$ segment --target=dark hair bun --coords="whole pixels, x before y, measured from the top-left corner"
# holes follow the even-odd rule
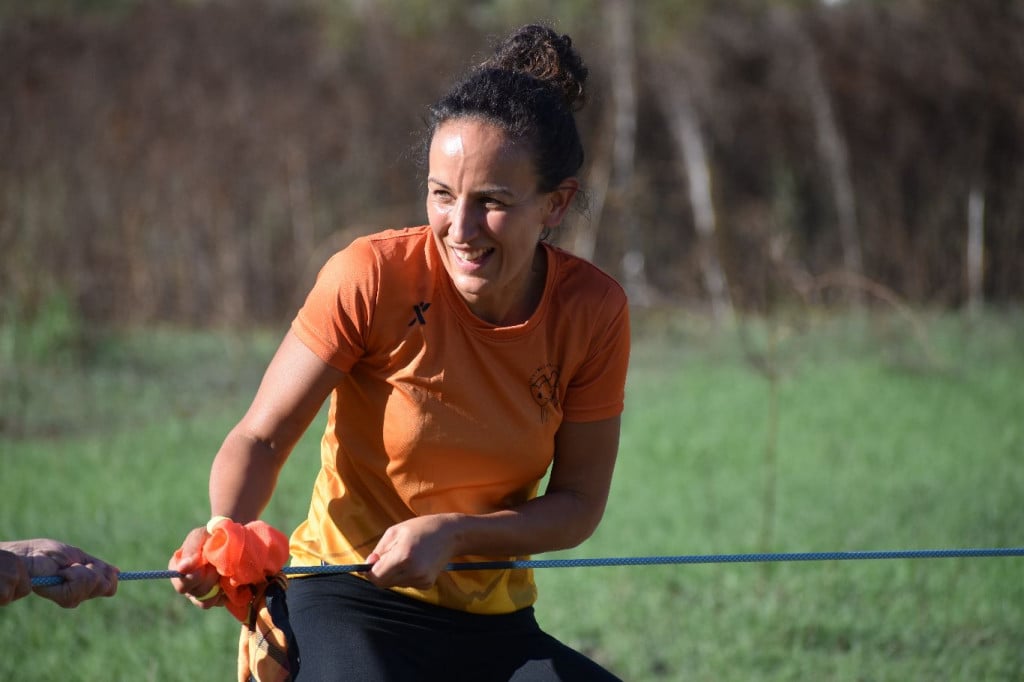
[[[571,110],[578,110],[586,101],[584,86],[589,73],[579,54],[573,47],[571,38],[567,35],[561,35],[548,27],[534,24],[522,27],[499,44],[492,55],[480,67],[505,69],[527,73],[548,83],[562,92],[566,106]]]

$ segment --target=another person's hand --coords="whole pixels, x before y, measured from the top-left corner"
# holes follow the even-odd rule
[[[384,534],[367,560],[373,567],[366,573],[370,581],[381,587],[410,587],[420,589],[428,589],[433,586],[439,575],[450,561],[454,551],[454,540],[451,532],[453,515],[438,514],[413,518],[390,527]]]
[[[223,606],[226,600],[219,588],[220,577],[214,568],[202,561],[202,551],[206,540],[210,535],[205,527],[198,527],[189,532],[180,549],[180,558],[172,557],[168,565],[168,569],[182,573],[182,578],[171,578],[172,585],[177,592],[187,597],[197,606],[205,610],[217,606]]]
[[[0,550],[0,605],[4,605],[28,595],[31,591],[31,579],[24,563],[20,557],[8,551]]]
[[[56,540],[41,538],[3,543],[2,548],[18,557],[30,579],[34,577],[57,576],[63,578],[63,582],[50,586],[41,586],[32,588],[37,595],[50,600],[65,608],[74,608],[87,599],[113,596],[116,592],[119,572],[117,568],[89,554],[78,548]]]

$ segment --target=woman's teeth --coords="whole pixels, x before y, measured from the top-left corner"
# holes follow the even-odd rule
[[[489,253],[492,249],[475,249],[473,250],[455,250],[454,252],[459,259],[468,262],[475,262],[482,258]]]

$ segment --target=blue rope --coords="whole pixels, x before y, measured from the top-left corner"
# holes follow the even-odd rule
[[[535,560],[515,560],[451,563],[444,567],[446,571],[528,569],[626,566],[741,563],[835,561],[909,559],[1001,557],[1024,557],[1024,547],[1013,548],[988,548],[830,552],[726,554],[590,558]],[[337,574],[368,571],[370,564],[284,567],[283,574]],[[180,578],[182,574],[169,570],[158,571],[120,572],[119,581]],[[32,578],[33,587],[58,585],[64,581],[60,576],[42,576]]]

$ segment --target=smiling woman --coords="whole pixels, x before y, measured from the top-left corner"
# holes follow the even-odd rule
[[[474,314],[486,321],[507,326],[526,321],[536,308],[543,290],[547,268],[546,253],[538,247],[542,233],[560,223],[578,188],[578,181],[568,177],[552,192],[538,192],[534,164],[527,148],[516,144],[496,125],[476,119],[456,119],[438,126],[430,149],[427,212],[439,255],[454,285]]]
[[[529,569],[443,572],[448,562],[505,560],[576,546],[591,535],[603,516],[617,452],[630,344],[628,307],[622,287],[592,264],[543,242],[543,234],[559,225],[579,189],[576,175],[584,158],[572,111],[582,99],[587,72],[570,39],[542,26],[526,26],[515,33],[431,109],[428,133],[427,225],[362,237],[328,260],[272,361],[248,412],[226,438],[213,462],[209,488],[212,514],[245,523],[256,519],[269,502],[282,466],[327,397],[331,402],[308,516],[290,536],[291,565],[370,564],[365,575],[318,575],[292,579],[287,595],[293,646],[300,652],[296,679],[608,680],[616,677],[541,630],[532,613],[538,590]],[[203,526],[191,530],[171,568],[183,574],[174,587],[204,609],[224,603],[211,589],[220,576],[193,559],[211,536]]]

